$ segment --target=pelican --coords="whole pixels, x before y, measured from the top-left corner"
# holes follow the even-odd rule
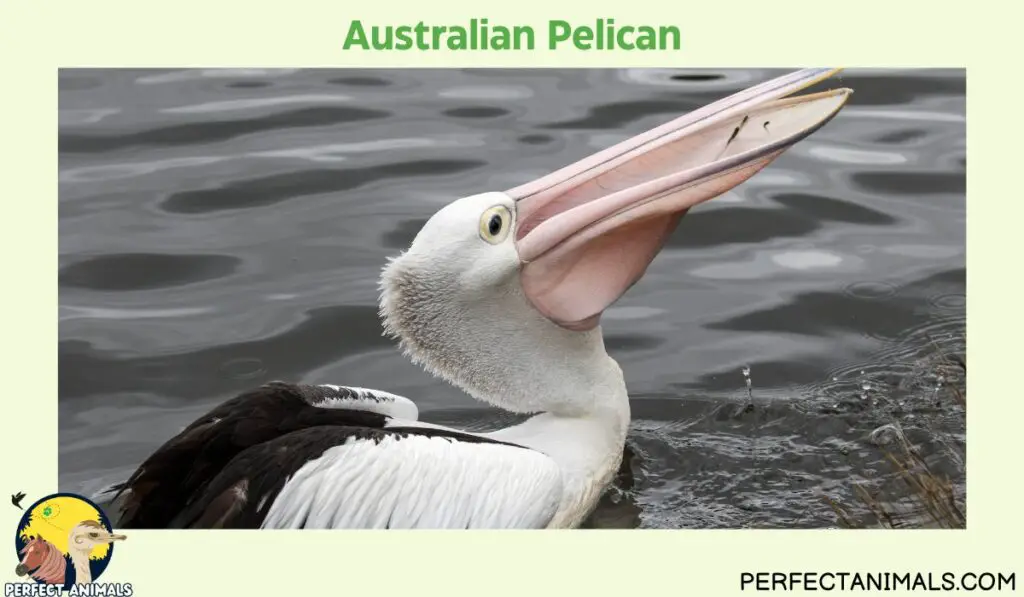
[[[229,400],[198,419],[150,456],[119,488],[117,501],[124,528],[571,528],[580,525],[596,505],[620,464],[630,419],[630,406],[622,370],[606,352],[599,322],[601,313],[637,282],[688,209],[736,187],[836,115],[853,91],[845,88],[798,96],[792,94],[834,75],[839,69],[805,69],[753,86],[602,151],[537,180],[503,192],[487,192],[458,199],[431,216],[405,252],[389,260],[381,274],[380,312],[385,330],[412,361],[479,400],[511,412],[533,415],[522,423],[487,433],[473,433],[419,421],[416,405],[406,397],[358,387],[272,382]]]

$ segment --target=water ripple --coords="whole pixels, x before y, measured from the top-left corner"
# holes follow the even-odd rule
[[[203,114],[227,112],[233,112],[294,104],[307,104],[318,105],[350,102],[352,97],[344,95],[309,94],[263,98],[236,99],[201,103],[160,109],[160,113],[173,114]]]
[[[447,99],[481,101],[518,100],[529,98],[533,96],[533,92],[528,87],[516,86],[465,86],[445,89],[438,92],[439,97]]]
[[[292,69],[222,68],[210,69],[173,71],[139,77],[135,79],[135,84],[146,85],[178,83],[199,79],[253,78],[260,77],[270,78],[285,77],[294,74],[298,69]]]
[[[854,183],[866,189],[877,193],[914,195],[948,193],[953,194],[964,194],[966,189],[966,176],[962,173],[938,172],[879,172],[862,171],[853,173],[852,178]]]
[[[824,161],[845,164],[870,165],[896,165],[905,163],[909,160],[905,155],[893,152],[869,151],[826,145],[822,144],[810,148],[806,154]]]
[[[121,108],[98,108],[94,109],[60,109],[58,115],[58,122],[60,126],[78,126],[98,123],[106,118],[121,113]]]
[[[213,314],[217,310],[209,307],[205,308],[200,307],[153,309],[124,309],[102,308],[89,306],[61,305],[59,309],[59,320],[90,319],[126,320],[149,319],[169,319]]]
[[[928,111],[876,110],[870,109],[848,108],[843,111],[844,118],[851,118],[875,120],[894,120],[902,122],[925,121],[923,122],[963,124],[967,122],[965,114]]]
[[[168,125],[136,132],[110,135],[71,133],[60,133],[58,144],[60,153],[92,153],[114,151],[136,147],[155,146],[196,145],[228,140],[239,136],[281,129],[319,127],[384,118],[390,114],[384,111],[362,108],[345,108],[313,107],[246,119]]]
[[[124,163],[109,165],[90,166],[63,170],[59,173],[59,182],[64,183],[77,183],[109,181],[145,175],[177,168],[188,168],[198,166],[206,166],[230,159],[225,157],[215,156],[195,156],[197,157],[174,158],[145,162]]]
[[[418,138],[393,138],[361,142],[347,143],[339,143],[306,147],[271,150],[247,154],[253,157],[272,158],[293,158],[317,162],[335,162],[347,159],[344,154],[353,154],[433,147],[458,146],[466,146],[465,140],[450,140],[446,142],[438,139]]]
[[[177,255],[142,253],[103,255],[87,258],[61,268],[58,277],[61,286],[93,290],[122,291],[150,290],[196,283],[229,276],[239,268],[241,261],[238,257],[223,255]]]
[[[198,214],[266,206],[305,196],[350,190],[381,180],[405,177],[439,176],[469,170],[481,166],[485,163],[469,160],[420,160],[360,168],[311,170],[284,173],[230,182],[218,188],[178,192],[167,197],[161,204],[161,208],[169,213],[188,214]]]

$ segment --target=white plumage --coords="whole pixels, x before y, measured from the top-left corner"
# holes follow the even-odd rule
[[[267,528],[545,528],[554,515],[562,495],[562,485],[559,467],[548,457],[532,450],[498,444],[481,444],[453,441],[447,438],[415,436],[405,437],[389,436],[378,441],[355,439],[329,449],[320,457],[307,463],[289,480],[269,511],[263,526]]]

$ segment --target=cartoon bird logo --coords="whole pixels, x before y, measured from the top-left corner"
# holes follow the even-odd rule
[[[17,529],[15,540],[19,562],[14,571],[20,576],[29,577],[39,583],[59,584],[69,589],[72,585],[93,582],[106,568],[113,554],[113,542],[125,540],[125,536],[113,533],[109,520],[99,507],[85,497],[65,493],[48,496],[36,502],[25,512]]]

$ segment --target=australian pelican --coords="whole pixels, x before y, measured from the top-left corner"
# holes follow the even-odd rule
[[[852,91],[837,89],[793,98],[792,94],[833,75],[837,69],[806,69],[751,87],[517,188],[462,197],[438,211],[422,228],[407,251],[389,261],[381,276],[380,311],[385,327],[412,360],[476,398],[512,412],[535,414],[523,423],[488,433],[471,433],[418,421],[417,407],[405,397],[363,388],[274,382],[231,399],[197,420],[150,456],[120,488],[121,527],[280,528],[556,528],[577,527],[591,512],[619,466],[631,414],[622,369],[605,352],[599,321],[602,312],[640,278],[686,211],[747,180],[789,147],[824,125],[842,108]]]

